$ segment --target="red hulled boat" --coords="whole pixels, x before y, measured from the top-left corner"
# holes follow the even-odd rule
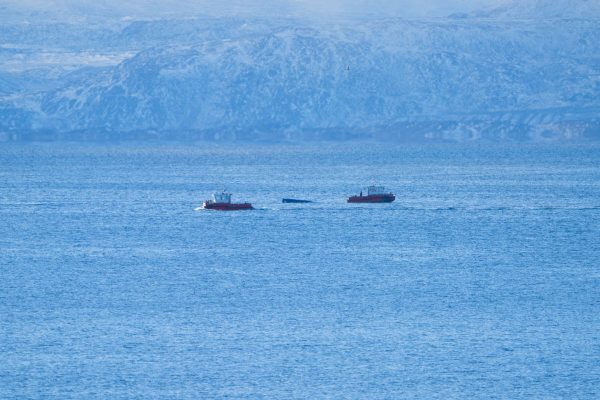
[[[395,195],[390,192],[385,192],[385,188],[382,186],[370,186],[366,188],[366,195],[361,191],[358,196],[352,196],[348,198],[347,203],[392,203],[395,199]]]
[[[252,210],[253,208],[252,203],[231,203],[231,193],[223,192],[213,194],[213,200],[207,200],[203,203],[202,208],[212,210],[226,211],[247,210]]]

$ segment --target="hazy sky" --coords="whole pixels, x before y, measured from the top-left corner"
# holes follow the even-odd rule
[[[442,16],[454,12],[466,12],[483,7],[487,8],[504,4],[511,0],[262,0],[235,0],[229,1],[201,0],[38,0],[0,0],[0,5],[4,5],[43,12],[95,15],[93,14],[120,16],[147,17],[168,15],[215,14],[235,14],[281,16],[296,15],[368,15],[413,16]]]

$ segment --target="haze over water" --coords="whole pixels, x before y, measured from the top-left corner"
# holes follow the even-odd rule
[[[233,398],[555,398],[590,399],[598,397],[599,356],[600,148],[596,145],[396,145],[353,142],[346,144],[265,145],[87,144],[3,144],[0,151],[0,398],[62,399]],[[234,193],[234,200],[253,202],[257,211],[232,213],[192,211],[214,191],[225,188]],[[396,203],[383,205],[349,205],[344,199],[374,181],[397,193]],[[282,196],[315,199],[311,205],[280,204]]]

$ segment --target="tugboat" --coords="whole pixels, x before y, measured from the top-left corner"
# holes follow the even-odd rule
[[[359,195],[352,196],[348,198],[347,203],[392,203],[395,199],[395,195],[390,192],[386,192],[384,186],[377,186],[373,185],[366,188],[366,195],[361,191]]]
[[[213,200],[207,200],[203,203],[202,208],[210,210],[228,211],[245,210],[252,210],[253,208],[252,204],[248,203],[231,203],[231,193],[223,191],[222,192],[213,193]]]

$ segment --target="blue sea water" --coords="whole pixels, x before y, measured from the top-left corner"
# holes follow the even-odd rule
[[[3,144],[0,148],[0,399],[123,399],[296,398],[401,399],[498,398],[591,399],[600,397],[600,146],[596,145],[433,145],[425,146],[364,143],[285,145],[136,144]],[[234,200],[253,202],[258,210],[232,213],[193,210],[215,190],[224,188],[234,193]],[[380,205],[348,205],[344,198],[374,181],[385,185],[397,195],[396,203]],[[315,199],[315,204],[281,204],[282,196]]]

